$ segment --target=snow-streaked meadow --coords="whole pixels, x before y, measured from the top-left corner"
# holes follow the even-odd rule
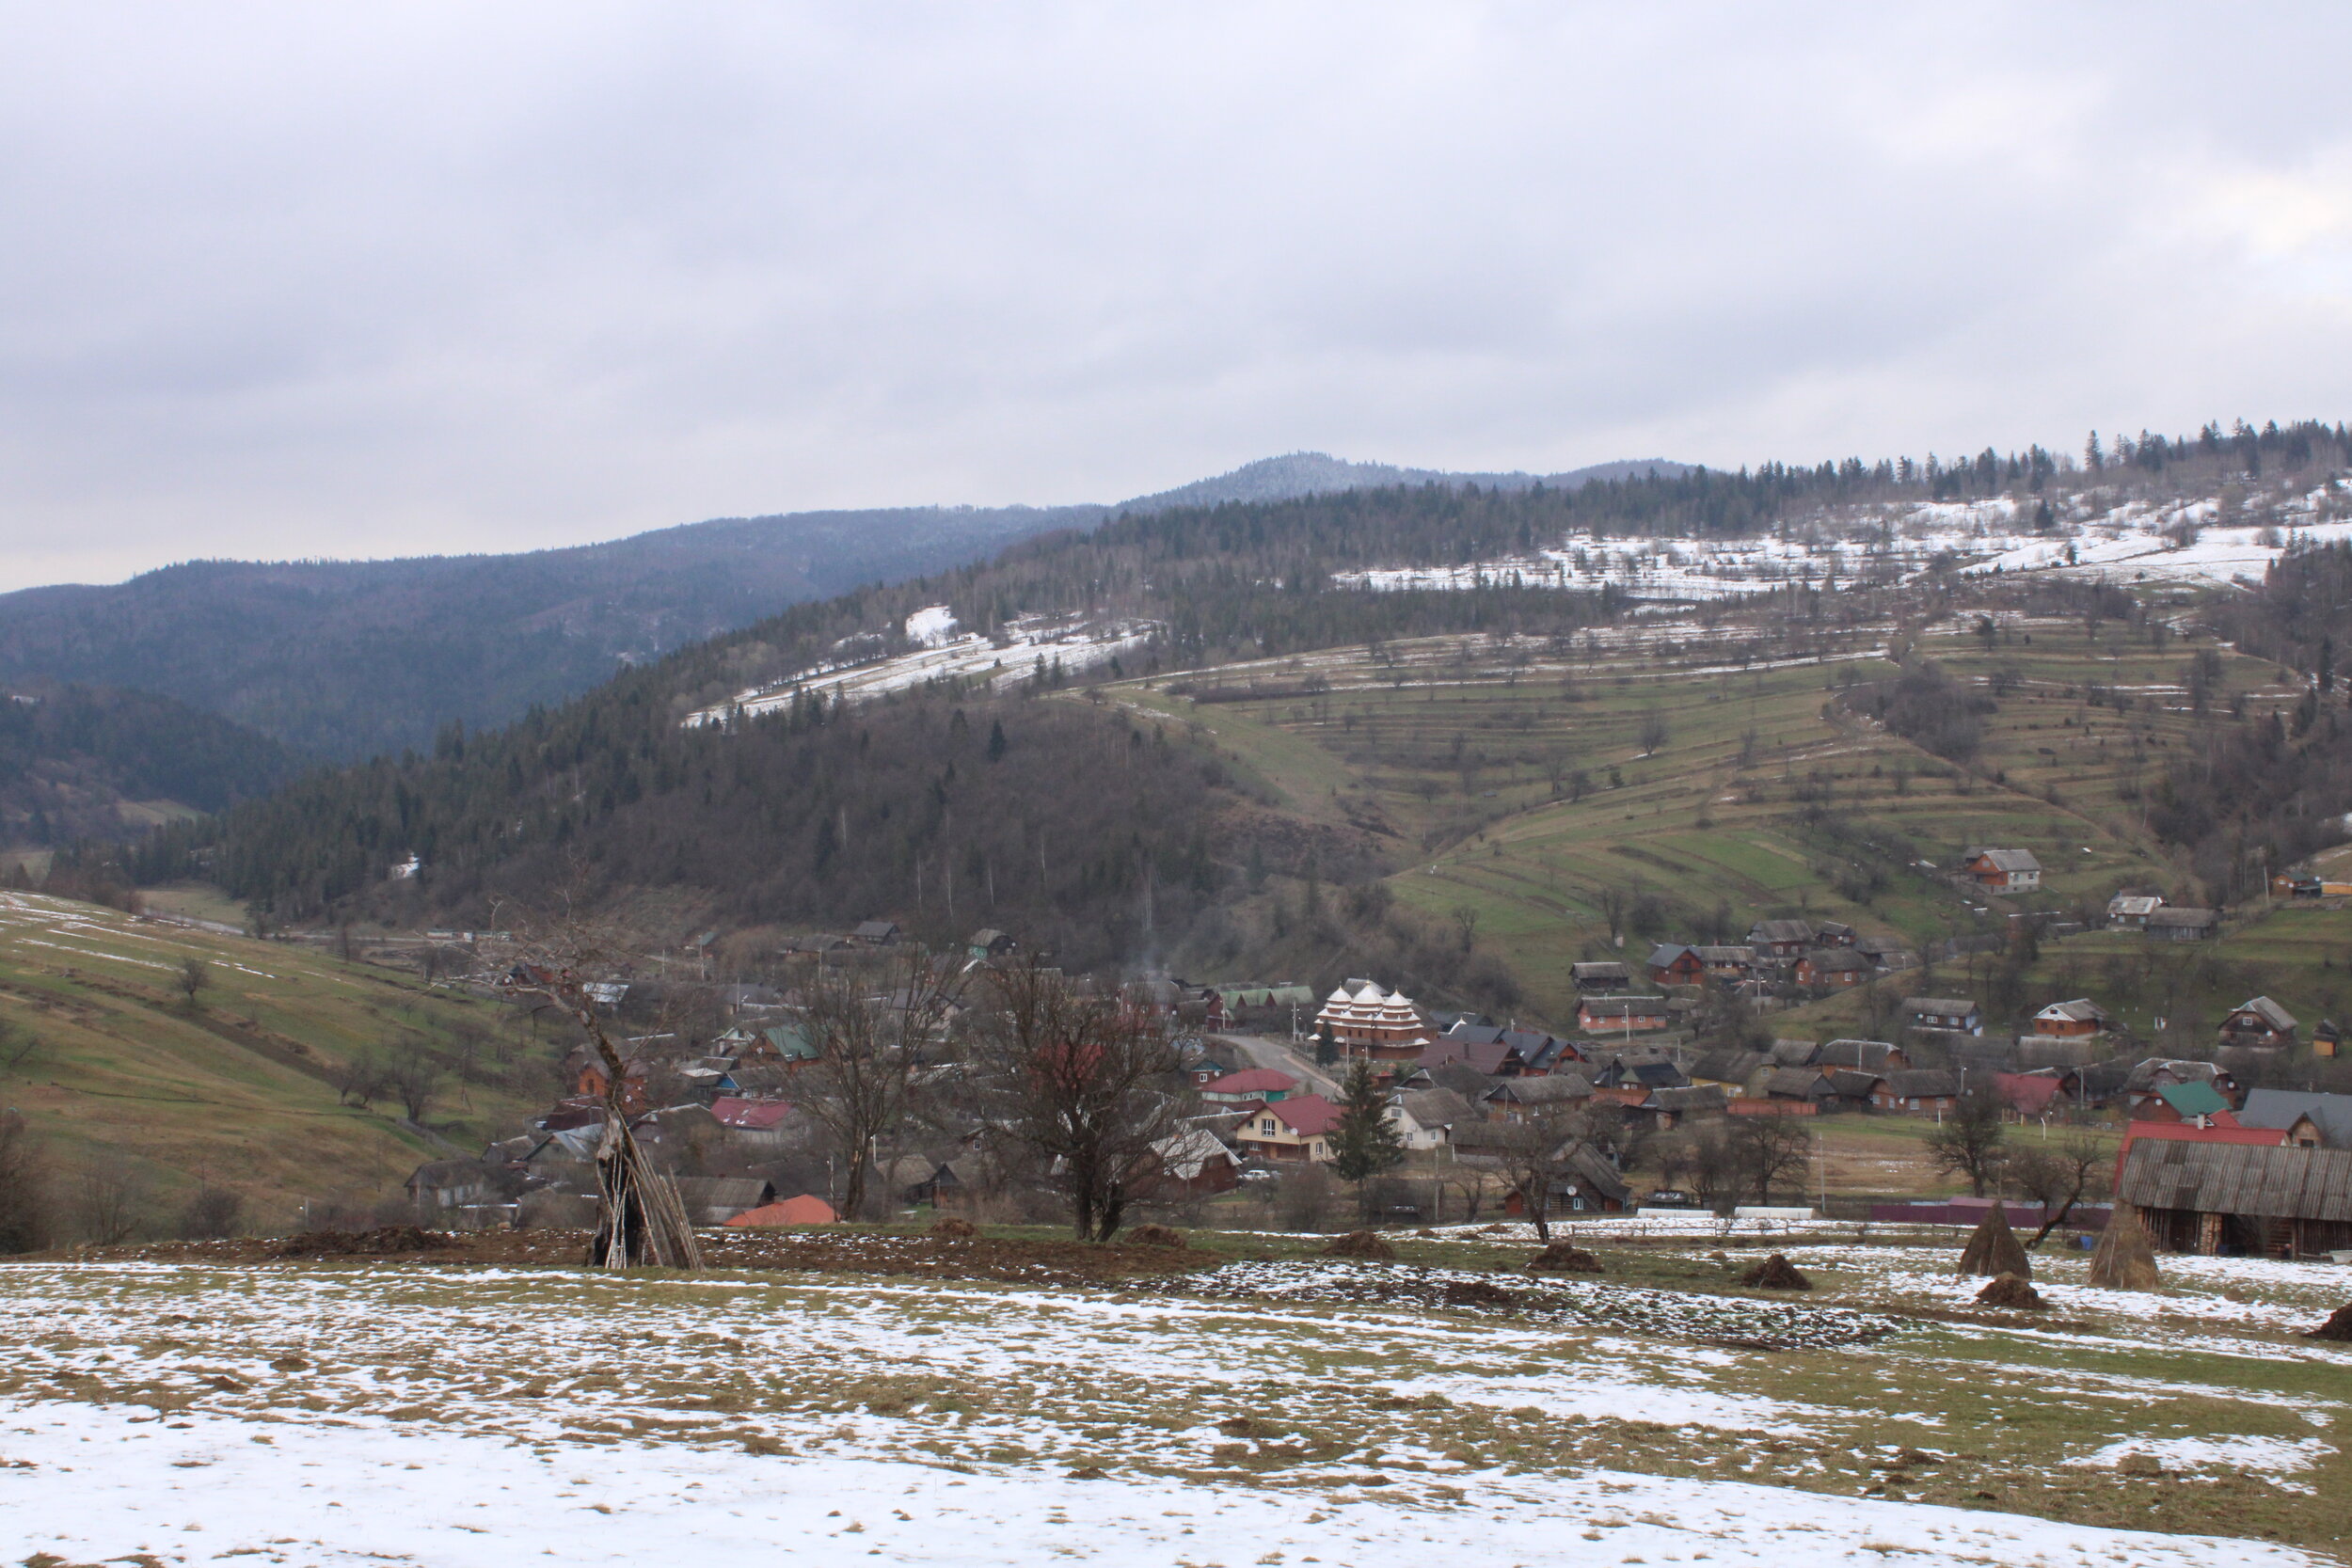
[[[1119,1563],[1714,1562],[2291,1563],[2316,1560],[2284,1544],[2106,1528],[2017,1513],[2056,1484],[2114,1489],[2127,1456],[2180,1471],[2173,1488],[2270,1488],[2291,1502],[2332,1456],[2352,1390],[2352,1354],[2283,1337],[2352,1274],[2284,1265],[2182,1272],[2185,1290],[2139,1299],[2054,1282],[2050,1320],[1958,1325],[1872,1307],[1965,1305],[1935,1252],[1872,1246],[1827,1230],[1772,1238],[1836,1292],[1819,1303],[1493,1273],[1470,1259],[1498,1237],[1460,1235],[1463,1268],[1269,1259],[1117,1290],[803,1275],[614,1278],[569,1269],[392,1264],[22,1263],[0,1268],[0,1538],[67,1560],[506,1563],[518,1554],[586,1560],[1017,1562],[1073,1557]],[[1432,1307],[1446,1287],[1485,1280],[1514,1291],[1507,1311]],[[1668,1245],[1695,1264],[1725,1238],[1697,1225]],[[2185,1307],[2227,1292],[2265,1309],[2233,1321]]]

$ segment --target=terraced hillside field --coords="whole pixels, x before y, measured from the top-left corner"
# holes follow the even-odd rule
[[[1732,623],[1661,622],[1591,634],[1565,646],[1530,640],[1445,639],[1334,651],[1118,687],[1112,695],[1142,713],[1185,721],[1301,813],[1370,831],[1391,853],[1398,899],[1439,918],[1473,911],[1475,939],[1506,958],[1537,1007],[1559,1019],[1571,1006],[1567,964],[1611,951],[1611,907],[1629,950],[1653,937],[1735,935],[1759,916],[1813,912],[1919,942],[1976,929],[1981,918],[1940,876],[1967,845],[2030,847],[2050,869],[2038,906],[2099,900],[2123,883],[2173,891],[2184,879],[2145,826],[2146,794],[2204,728],[2259,716],[2299,696],[2268,667],[2222,649],[2078,622],[1995,615],[1989,635],[1970,617],[1921,629],[1886,622],[1809,632],[1798,652]],[[1965,690],[1995,697],[1965,768],[1932,754],[1852,710],[1847,689],[1900,673],[1935,663]],[[2186,695],[2185,666],[2201,652],[2218,659],[2220,674],[2200,713]]]
[[[299,1218],[304,1202],[364,1206],[395,1196],[415,1165],[455,1148],[474,1153],[485,1136],[548,1099],[549,1048],[516,1036],[498,1006],[292,943],[259,942],[135,919],[116,911],[33,895],[0,894],[0,1031],[8,1043],[0,1089],[48,1155],[60,1226],[72,1236],[82,1191],[93,1174],[126,1176],[146,1231],[164,1227],[199,1182],[230,1188],[246,1200],[247,1223],[281,1227]],[[341,1102],[336,1071],[361,1053],[400,1053],[414,1047],[433,1064],[435,1090],[421,1131],[404,1121],[402,1105],[380,1096],[369,1109]],[[181,988],[183,965],[193,958],[205,963],[205,980],[192,1003]]]

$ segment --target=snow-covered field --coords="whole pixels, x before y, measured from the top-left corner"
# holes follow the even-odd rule
[[[1907,579],[1946,557],[1969,574],[2043,572],[2073,578],[2205,587],[2258,582],[2283,549],[2296,543],[2334,543],[2352,537],[2352,522],[2339,520],[2340,500],[2324,490],[2251,497],[2245,515],[2262,519],[2240,526],[2217,526],[2222,508],[2214,497],[2063,502],[2052,529],[2037,531],[2027,509],[2008,499],[1838,509],[1798,519],[1767,537],[1605,538],[1581,533],[1529,554],[1452,566],[1380,567],[1337,573],[1334,581],[1381,590],[1516,586],[1593,590],[1611,584],[1633,599],[1673,604],[1738,599],[1802,582],[1830,590],[1843,584]]]
[[[1032,678],[1041,667],[1075,673],[1142,649],[1157,624],[1129,619],[1059,616],[1024,616],[1007,624],[997,638],[960,631],[948,607],[935,605],[908,617],[903,634],[915,646],[904,653],[828,666],[774,684],[746,689],[728,702],[689,715],[688,726],[725,721],[735,715],[755,716],[787,707],[803,696],[859,702],[947,677],[1006,686]]]
[[[1023,1563],[1061,1558],[1169,1565],[1605,1562],[2288,1564],[2318,1560],[2286,1545],[2106,1528],[1922,1498],[2020,1496],[2057,1478],[2091,1503],[2143,1452],[2185,1473],[2175,1486],[2274,1485],[2285,1496],[2330,1455],[2348,1374],[2317,1346],[2293,1395],[2226,1375],[2304,1348],[2246,1338],[2249,1362],[2200,1344],[2260,1332],[2124,1306],[2099,1326],[1949,1329],[1931,1320],[1830,1333],[1828,1353],[1775,1351],[1716,1338],[1729,1320],[1808,1307],[1439,1268],[1392,1270],[1407,1294],[1498,1277],[1521,1302],[1510,1311],[1436,1310],[1374,1289],[1380,1268],[1299,1258],[1112,1291],[816,1275],[612,1278],[574,1270],[397,1265],[14,1264],[0,1270],[0,1539],[65,1561],[509,1564],[518,1556],[588,1561]],[[1798,1262],[1862,1279],[1876,1299],[1945,1295],[1930,1255],[1899,1256],[1822,1235],[1789,1246]],[[2267,1300],[2327,1295],[2323,1275],[2244,1276],[2201,1283]],[[1832,1328],[1867,1319],[1855,1300],[1819,1315]],[[2169,1382],[2149,1376],[2141,1352],[2162,1343]]]

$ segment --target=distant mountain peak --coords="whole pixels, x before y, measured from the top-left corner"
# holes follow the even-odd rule
[[[1664,478],[1689,472],[1691,466],[1663,459],[1620,460],[1556,473],[1447,471],[1347,460],[1318,451],[1297,451],[1249,462],[1227,473],[1119,503],[1111,511],[1148,512],[1234,502],[1262,502],[1362,488],[1429,483],[1518,490],[1540,483],[1552,488],[1574,488],[1589,482],[1639,476],[1653,470]]]

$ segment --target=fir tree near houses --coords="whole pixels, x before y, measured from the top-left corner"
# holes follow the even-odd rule
[[[1339,1117],[1328,1137],[1335,1174],[1357,1186],[1359,1206],[1369,1212],[1371,1180],[1403,1164],[1406,1154],[1402,1134],[1389,1114],[1388,1095],[1366,1057],[1355,1056],[1343,1082]]]

